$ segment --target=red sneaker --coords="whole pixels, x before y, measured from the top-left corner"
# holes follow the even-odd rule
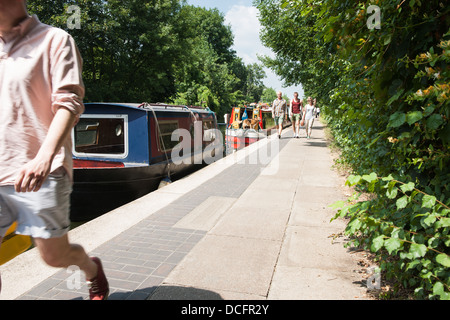
[[[97,264],[98,268],[97,276],[93,279],[87,281],[89,289],[90,300],[107,300],[109,293],[109,285],[103,270],[102,264],[99,258],[95,257],[90,258]]]

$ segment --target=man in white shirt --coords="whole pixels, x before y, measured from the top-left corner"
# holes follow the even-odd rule
[[[283,127],[283,122],[285,118],[287,105],[286,100],[282,98],[282,92],[278,90],[277,95],[277,99],[274,100],[272,106],[272,117],[274,118],[278,134],[278,138],[281,138],[281,135]]]

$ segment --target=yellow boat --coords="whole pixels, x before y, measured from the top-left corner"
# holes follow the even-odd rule
[[[32,245],[31,236],[16,235],[15,232],[17,226],[17,222],[14,222],[8,230],[3,238],[0,248],[0,265],[5,263],[27,250]]]

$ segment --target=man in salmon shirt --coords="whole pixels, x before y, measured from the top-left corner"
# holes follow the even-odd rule
[[[108,297],[109,287],[100,260],[96,257],[90,258],[81,246],[69,242],[67,233],[69,229],[70,197],[72,189],[72,146],[70,132],[84,110],[83,100],[85,91],[81,75],[82,67],[82,60],[72,37],[64,31],[41,23],[36,16],[28,16],[25,0],[0,0],[0,243],[9,226],[15,221],[19,222],[15,233],[31,236],[43,259],[50,266],[64,268],[77,265],[85,274],[90,286],[90,300],[104,300]]]

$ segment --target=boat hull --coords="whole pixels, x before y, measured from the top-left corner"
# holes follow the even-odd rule
[[[227,153],[233,152],[249,146],[249,145],[267,137],[267,130],[258,130],[258,131],[251,129],[247,130],[239,129],[227,128],[225,133],[226,145]]]
[[[71,211],[70,215],[71,221],[77,222],[90,220],[121,206],[137,199],[155,190],[157,190],[162,180],[168,176],[167,167],[166,163],[160,163],[147,166],[123,168],[100,168],[96,169],[88,168],[84,169],[80,168],[74,170],[74,180],[73,191],[71,197]],[[178,165],[171,164],[170,168],[171,172],[170,176],[172,181],[180,178],[202,167],[202,164]]]

